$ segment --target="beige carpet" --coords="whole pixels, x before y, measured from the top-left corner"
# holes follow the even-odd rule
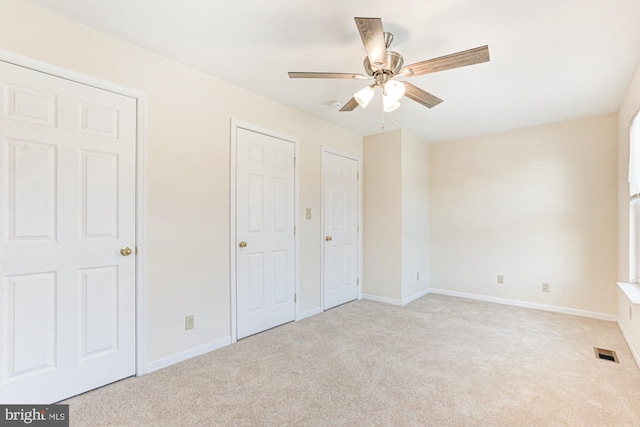
[[[68,400],[72,426],[525,426],[640,426],[640,373],[615,323],[430,294],[401,308],[368,301],[350,303],[297,323],[291,323],[241,341],[236,344],[142,377],[128,379]],[[616,350],[620,364],[594,358],[593,346]]]

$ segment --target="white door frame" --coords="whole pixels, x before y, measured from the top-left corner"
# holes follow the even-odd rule
[[[358,236],[358,278],[359,280],[357,298],[359,300],[363,298],[363,281],[362,277],[363,267],[363,210],[362,193],[363,195],[362,162],[360,157],[352,154],[339,151],[325,146],[321,146],[321,196],[320,217],[321,229],[320,244],[321,264],[320,268],[321,306],[322,311],[324,312],[324,270],[325,266],[324,253],[325,246],[324,241],[326,234],[324,227],[324,205],[325,195],[324,178],[325,168],[324,159],[325,153],[336,155],[353,160],[357,162],[358,176],[358,193],[357,197],[358,203],[358,225],[359,229]]]
[[[296,231],[294,235],[294,286],[296,297],[295,304],[295,321],[299,318],[299,239],[298,231],[299,227],[299,169],[297,162],[299,151],[299,139],[294,137],[232,118],[230,129],[230,193],[229,251],[230,261],[230,297],[231,305],[230,309],[231,343],[237,342],[237,305],[236,248],[236,181],[237,167],[236,163],[237,145],[237,128],[244,129],[294,143],[294,226]]]
[[[142,91],[93,77],[71,70],[60,67],[6,50],[0,49],[0,61],[5,62],[82,84],[136,99],[136,199],[135,203],[136,209],[136,240],[135,245],[137,250],[136,263],[135,290],[136,300],[135,304],[136,310],[135,316],[136,320],[135,330],[136,338],[136,377],[146,374],[147,370],[145,358],[146,330],[146,288],[145,275],[146,259],[145,255],[146,241],[146,168],[146,130],[147,108],[147,95]]]

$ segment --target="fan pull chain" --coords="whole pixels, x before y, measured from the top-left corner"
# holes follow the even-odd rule
[[[381,130],[384,130],[385,127],[384,122],[384,105],[382,105],[381,114]]]

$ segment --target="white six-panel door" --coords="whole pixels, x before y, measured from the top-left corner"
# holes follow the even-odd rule
[[[295,290],[294,191],[294,143],[253,131],[237,128],[236,145],[236,322],[238,339],[295,320],[294,294]]]
[[[125,256],[120,252],[123,247],[135,248],[135,181],[136,103],[134,99],[0,61],[0,403],[50,403],[135,374],[135,255]]]
[[[359,210],[358,187],[358,162],[350,158],[324,151],[323,156],[323,201],[324,259],[323,280],[324,306],[325,310],[358,298],[358,268],[359,264],[358,249],[358,230]]]

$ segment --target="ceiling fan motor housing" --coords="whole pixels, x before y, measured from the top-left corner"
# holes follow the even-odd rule
[[[372,66],[370,62],[368,57],[365,57],[363,64],[366,72],[369,76],[375,77],[379,73],[389,74],[390,77],[398,73],[401,69],[404,63],[403,57],[399,53],[392,51],[387,51],[386,59],[384,63],[380,65],[376,65]]]

